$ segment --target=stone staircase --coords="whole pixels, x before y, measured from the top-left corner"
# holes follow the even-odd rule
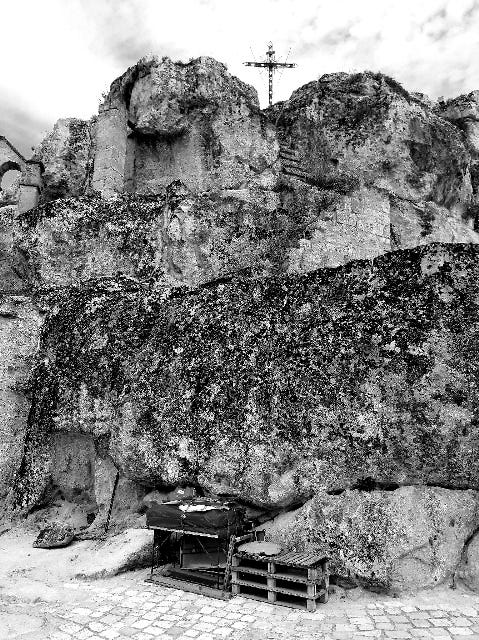
[[[314,180],[308,171],[304,169],[301,160],[297,151],[283,143],[280,142],[280,148],[279,155],[282,167],[282,174],[293,177],[302,181],[309,185],[314,184]]]

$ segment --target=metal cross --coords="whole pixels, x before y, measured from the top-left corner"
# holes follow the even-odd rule
[[[275,52],[271,41],[268,45],[268,50],[266,53],[267,59],[262,62],[256,62],[248,61],[243,63],[247,66],[266,68],[268,69],[269,79],[269,106],[272,106],[273,102],[273,73],[279,68],[295,68],[297,65],[293,63],[284,63],[276,61],[275,56]]]

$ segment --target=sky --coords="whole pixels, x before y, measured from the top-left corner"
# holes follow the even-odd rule
[[[294,89],[327,73],[340,71],[353,72],[365,70],[380,71],[394,77],[410,91],[420,91],[434,98],[443,95],[447,98],[479,89],[479,0],[99,0],[0,0],[0,135],[5,135],[26,157],[60,118],[72,116],[87,119],[97,112],[101,97],[112,81],[143,56],[151,53],[183,61],[207,54],[226,64],[230,72],[257,88],[263,107],[267,105],[267,79],[265,72],[243,66],[243,61],[263,59],[269,40],[273,42],[278,60],[298,63],[296,68],[275,76],[275,101],[288,98]]]

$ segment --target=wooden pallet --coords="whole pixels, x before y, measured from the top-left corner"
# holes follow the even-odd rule
[[[317,602],[324,603],[328,601],[329,574],[328,561],[327,557],[306,553],[290,552],[269,557],[243,552],[238,552],[233,556],[232,565],[232,595],[239,595],[272,603],[293,607],[305,608],[309,611],[315,611]]]

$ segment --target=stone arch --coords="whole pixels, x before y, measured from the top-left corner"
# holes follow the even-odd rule
[[[9,160],[0,165],[0,207],[6,205],[17,205],[19,197],[18,190],[12,187],[22,174],[22,167],[16,162]],[[10,174],[5,181],[4,176],[9,173]]]
[[[15,161],[8,160],[1,164],[0,167],[0,185],[2,180],[5,173],[10,170],[15,170],[21,172],[22,172],[23,167]]]

